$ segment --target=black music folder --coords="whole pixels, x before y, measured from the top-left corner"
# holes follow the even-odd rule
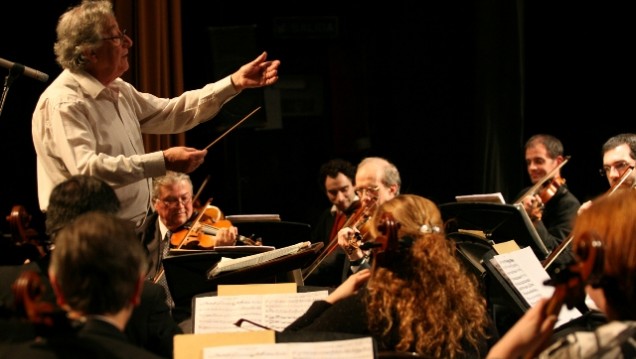
[[[208,272],[220,262],[222,257],[228,257],[226,252],[203,251],[204,252],[165,257],[163,263],[166,279],[172,298],[177,306],[191,307],[191,299],[198,294],[216,291],[219,284],[238,284],[271,283],[281,282],[280,275],[302,268],[312,262],[325,244],[320,242],[293,253],[252,266],[232,271],[225,272],[211,278],[208,277]]]
[[[280,248],[295,244],[304,241],[310,241],[311,230],[311,226],[305,223],[286,221],[241,221],[233,224],[237,227],[240,234],[248,237],[261,238],[263,245],[272,246]]]
[[[521,247],[529,246],[540,260],[545,259],[549,253],[546,247],[521,204],[508,204],[468,202],[464,203],[454,202],[439,205],[442,216],[446,224],[446,232],[451,233],[465,231],[478,231],[483,233],[486,242],[501,243],[513,240]]]

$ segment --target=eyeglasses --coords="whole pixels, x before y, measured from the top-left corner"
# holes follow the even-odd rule
[[[604,166],[600,169],[599,170],[599,174],[603,177],[608,176],[611,172],[612,168],[613,168],[621,175],[630,167],[634,166],[625,161],[621,161],[615,163],[611,165]]]
[[[380,188],[379,186],[370,186],[368,187],[356,188],[355,191],[358,196],[361,197],[368,193],[371,197],[377,195]]]
[[[169,207],[173,208],[178,207],[180,203],[181,204],[185,206],[189,205],[192,201],[192,196],[190,195],[185,195],[179,198],[172,197],[168,197],[160,201],[167,207]]]
[[[122,44],[124,44],[123,43],[125,39],[127,30],[125,29],[122,31],[121,31],[119,35],[108,37],[102,38],[102,40],[109,40],[113,41],[114,44],[118,46]]]

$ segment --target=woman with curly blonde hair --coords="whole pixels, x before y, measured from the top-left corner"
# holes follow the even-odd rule
[[[371,335],[377,342],[381,351],[413,352],[427,357],[442,358],[469,358],[484,357],[487,351],[487,331],[492,326],[487,313],[485,300],[479,291],[474,279],[468,275],[455,257],[453,244],[445,237],[441,215],[435,203],[421,196],[405,194],[397,196],[381,205],[372,217],[370,232],[373,238],[392,241],[390,252],[382,253],[375,258],[373,268],[353,274],[324,300],[313,303],[306,313],[289,326],[286,331],[305,331],[338,332]],[[397,238],[389,238],[378,228],[383,228],[382,222],[389,214],[397,230]]]

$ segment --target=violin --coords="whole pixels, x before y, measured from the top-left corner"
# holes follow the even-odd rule
[[[378,225],[379,236],[377,236],[372,247],[373,247],[374,256],[373,267],[379,266],[386,267],[399,263],[401,259],[399,258],[395,258],[399,251],[399,246],[398,231],[400,227],[400,223],[395,221],[391,213],[384,213]]]
[[[338,241],[337,230],[336,234],[330,241],[320,254],[309,266],[302,270],[302,274],[303,280],[306,280],[325,259],[328,256],[338,247]],[[355,201],[351,206],[355,208],[355,212],[351,214],[340,228],[348,227],[353,223],[357,222],[364,211],[361,205],[361,201]]]
[[[573,240],[573,236],[569,236],[569,237],[562,241],[550,254],[544,261],[542,264],[546,270],[553,264],[556,259],[565,249]],[[633,171],[635,167],[631,166],[622,174],[620,178],[605,194],[607,196],[611,196],[618,189],[622,186],[629,177]]]
[[[197,212],[196,220],[185,224],[180,230],[174,232],[171,237],[171,246],[178,249],[213,249],[216,244],[216,235],[220,229],[232,227],[232,223],[224,217],[223,213],[218,207],[210,205],[211,199]],[[237,241],[246,245],[262,245],[260,238],[256,239],[252,239],[241,235],[237,235]]]
[[[557,175],[558,171],[566,164],[567,164],[571,156],[566,156],[563,162],[561,163],[549,172],[536,183],[523,195],[515,203],[521,203],[526,197],[531,196],[539,195],[539,196],[544,204],[548,202],[556,193],[559,187],[565,183],[565,179]]]
[[[554,277],[545,283],[549,285],[553,285],[555,289],[551,297],[545,307],[545,317],[552,315],[558,316],[564,303],[570,310],[585,299],[585,286],[589,284],[593,285],[599,283],[603,270],[603,253],[602,242],[592,233],[590,232],[585,234],[577,244],[575,250],[576,262],[566,267],[561,268],[557,268]],[[535,351],[525,358],[534,358],[545,348],[552,334],[552,330],[545,332],[539,339],[540,345],[537,346]]]

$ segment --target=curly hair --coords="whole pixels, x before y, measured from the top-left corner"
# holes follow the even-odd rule
[[[412,246],[396,270],[380,267],[375,268],[368,286],[367,310],[370,331],[386,346],[391,346],[390,331],[398,327],[399,339],[392,349],[399,351],[413,351],[433,357],[453,358],[465,354],[467,344],[478,351],[486,336],[488,318],[485,299],[479,291],[474,279],[468,275],[455,257],[453,244],[445,237],[441,215],[436,205],[428,199],[415,195],[404,194],[386,202],[374,214],[371,232],[376,238],[379,234],[378,226],[384,213],[390,213],[399,225],[398,238],[409,237],[414,239]]]
[[[98,48],[102,43],[102,35],[105,26],[108,19],[115,16],[111,2],[107,0],[97,0],[93,1],[85,0],[80,4],[71,8],[61,15],[56,28],[57,39],[54,45],[54,50],[58,64],[63,68],[75,71],[84,69],[86,62],[83,55],[84,51]]]

